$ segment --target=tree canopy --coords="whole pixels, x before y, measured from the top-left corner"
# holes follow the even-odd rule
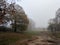
[[[15,2],[10,4],[5,1],[7,0],[3,1],[5,0],[1,1],[2,2],[4,3],[0,3],[0,7],[1,11],[0,10],[1,14],[0,15],[1,15],[3,16],[0,16],[1,18],[0,17],[0,22],[4,22],[0,24],[1,26],[1,24],[5,24],[6,27],[7,25],[6,24],[10,25],[12,28],[12,30],[13,28],[16,33],[17,29],[21,31],[22,31],[26,30],[29,23],[29,21],[27,15],[26,16],[25,12],[21,6],[15,3]],[[5,22],[7,23],[4,23]]]

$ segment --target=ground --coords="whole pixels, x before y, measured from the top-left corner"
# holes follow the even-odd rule
[[[0,45],[57,45],[56,40],[50,37],[50,35],[46,32],[35,32],[23,33],[22,34],[20,33],[7,32],[3,33],[5,32],[1,33],[0,34]]]
[[[54,39],[53,40],[50,36],[49,37],[47,33],[41,33],[43,34],[39,33],[42,35],[36,35],[32,36],[32,38],[31,39],[27,39],[20,41],[21,40],[17,41],[15,41],[17,42],[11,45],[56,45],[56,43]]]

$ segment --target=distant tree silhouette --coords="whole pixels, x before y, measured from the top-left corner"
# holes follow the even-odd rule
[[[35,22],[31,19],[29,19],[29,23],[27,31],[28,30],[34,30],[35,28]]]
[[[56,13],[56,17],[53,19],[51,19],[53,20],[49,22],[49,24],[48,29],[49,29],[54,32],[60,31],[60,8],[59,8]]]

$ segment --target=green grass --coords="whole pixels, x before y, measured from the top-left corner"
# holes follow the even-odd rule
[[[10,33],[12,32],[8,33],[7,32],[5,33],[0,33],[0,45],[8,45],[14,43],[19,40],[22,40],[27,39],[33,37],[31,35],[27,34],[14,33]]]
[[[25,33],[25,34],[36,35],[40,35],[41,32],[39,31],[28,31],[26,32]]]

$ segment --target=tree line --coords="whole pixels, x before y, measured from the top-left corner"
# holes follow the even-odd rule
[[[58,34],[60,31],[60,7],[56,12],[56,14],[55,18],[49,20],[48,31],[52,32],[52,34],[53,32],[55,36],[57,32]]]

